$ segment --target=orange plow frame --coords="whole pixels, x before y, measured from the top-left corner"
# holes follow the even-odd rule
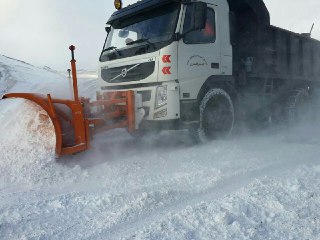
[[[129,132],[134,132],[136,128],[135,119],[135,95],[133,91],[106,92],[97,96],[97,101],[92,102],[88,99],[78,97],[78,90],[76,70],[76,61],[74,57],[75,46],[69,46],[72,53],[71,67],[72,67],[73,90],[74,100],[60,99],[52,98],[50,94],[46,96],[37,94],[27,93],[11,93],[4,95],[3,99],[10,98],[21,98],[29,100],[40,106],[44,110],[46,111],[54,126],[56,137],[56,152],[58,156],[78,153],[90,149],[90,138],[96,133],[106,131],[117,128],[127,128]]]

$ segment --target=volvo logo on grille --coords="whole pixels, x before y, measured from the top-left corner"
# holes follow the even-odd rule
[[[122,68],[121,75],[124,79],[127,75],[127,71],[128,72],[126,68],[124,68],[123,70]]]
[[[115,76],[114,78],[109,81],[109,82],[113,82],[114,81],[122,76],[124,78],[129,74],[127,73],[134,69],[140,65],[142,64],[137,64],[133,66],[129,67],[131,68],[126,68],[130,66],[128,66],[122,69],[119,75]]]

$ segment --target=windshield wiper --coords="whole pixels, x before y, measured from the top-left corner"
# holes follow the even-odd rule
[[[109,47],[103,50],[101,54],[102,54],[107,51],[114,50],[120,55],[118,56],[121,56],[121,52],[116,48],[118,47],[112,46]]]
[[[134,41],[128,43],[125,45],[133,45],[133,44],[146,42],[150,45],[155,49],[156,49],[156,48],[155,44],[149,41],[149,39],[145,38],[141,38],[143,39],[138,39]]]
[[[143,38],[142,39],[138,39],[134,41],[129,42],[125,45],[132,45],[138,43],[149,42],[149,39]]]

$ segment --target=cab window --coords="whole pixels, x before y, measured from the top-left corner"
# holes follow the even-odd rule
[[[211,43],[215,42],[216,38],[216,31],[215,14],[214,10],[210,8],[207,8],[207,18],[205,28],[201,30],[193,31],[191,32],[186,34],[184,38],[184,43],[189,44],[196,44]],[[189,29],[190,27],[190,22],[193,12],[191,7],[187,7],[184,25],[184,29]]]

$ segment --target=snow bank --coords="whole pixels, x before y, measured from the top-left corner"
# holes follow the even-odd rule
[[[63,97],[65,98],[70,97],[70,92],[68,88],[68,82],[67,77],[57,72],[47,68],[43,68],[37,67],[19,60],[14,59],[0,55],[0,70],[4,76],[0,84],[0,89],[3,93],[14,92],[33,92],[45,94],[49,93],[53,93],[53,97]]]
[[[67,72],[60,72],[53,70],[48,67],[37,67],[22,61],[0,55],[0,96],[9,92],[20,92],[48,94],[49,92],[55,98],[71,98],[72,92],[70,89],[69,79],[67,77]],[[80,96],[87,97],[94,97],[97,87],[102,83],[98,79],[95,71],[83,71],[78,71],[78,83]],[[67,61],[66,67],[67,69],[69,63]]]
[[[30,102],[22,100],[10,100],[0,101],[0,185],[24,183],[25,184],[48,184],[62,181],[71,182],[79,177],[83,177],[80,167],[76,165],[71,168],[58,163],[55,158],[55,134],[53,126],[43,109]],[[45,94],[49,93],[56,98],[70,98],[71,92],[69,88],[69,80],[65,75],[47,67],[37,67],[22,61],[0,55],[0,99],[3,94],[13,92],[36,93]],[[87,97],[93,97],[96,90],[97,77],[93,71],[80,71],[79,85],[80,95]]]

